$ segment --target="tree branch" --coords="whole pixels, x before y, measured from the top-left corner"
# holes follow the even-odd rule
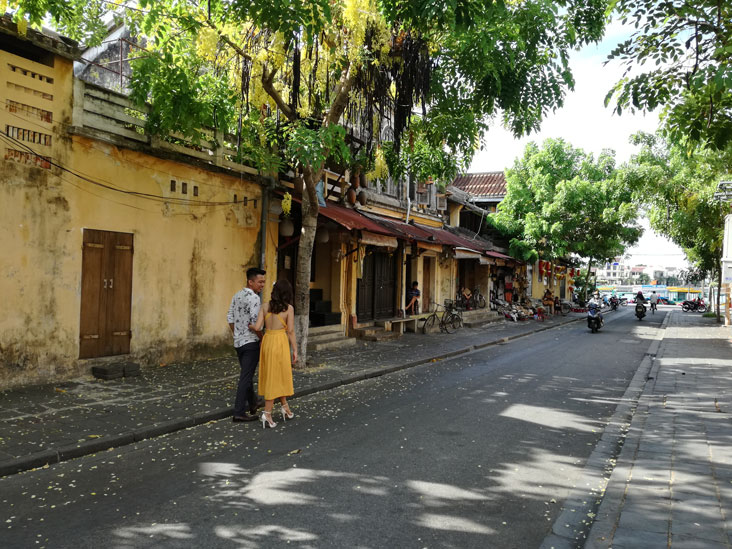
[[[209,19],[203,21],[207,26],[216,31],[220,39],[223,41],[237,53],[244,58],[252,62],[252,57],[247,53],[238,45],[234,42],[226,35]]]
[[[280,110],[289,121],[296,121],[296,113],[283,99],[280,93],[275,89],[273,81],[278,69],[274,69],[269,72],[265,64],[262,68],[262,84],[264,89],[275,102]]]
[[[323,122],[323,126],[329,126],[338,123],[348,103],[349,95],[356,78],[356,71],[350,62],[346,68],[335,90],[335,98]]]

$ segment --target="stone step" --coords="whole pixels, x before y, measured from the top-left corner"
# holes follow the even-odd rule
[[[401,335],[400,333],[392,331],[381,330],[370,331],[368,334],[358,336],[360,340],[361,339],[367,341],[382,341],[398,339]]]
[[[370,325],[360,326],[354,329],[354,333],[357,337],[362,338],[365,336],[371,335],[384,330],[383,326],[377,326],[372,324]]]
[[[344,333],[344,327],[340,324],[334,324],[336,325],[331,325],[315,327],[310,327],[308,331],[309,337],[314,336],[318,336],[335,333],[342,334]]]
[[[314,342],[308,341],[308,351],[318,351],[334,349],[339,349],[353,346],[357,344],[357,339],[352,337],[346,337],[342,336],[337,339],[326,341],[318,341]]]
[[[343,339],[345,337],[341,331],[336,332],[329,332],[318,334],[309,334],[308,339],[308,343],[312,342],[315,343],[326,343]]]
[[[490,315],[484,315],[473,317],[463,319],[463,326],[469,328],[480,327],[486,324],[490,323],[503,321],[505,317],[501,314],[493,310]]]

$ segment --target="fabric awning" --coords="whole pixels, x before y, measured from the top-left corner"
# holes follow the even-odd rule
[[[363,244],[388,247],[397,249],[398,243],[396,237],[373,233],[363,230],[362,229],[360,241]]]

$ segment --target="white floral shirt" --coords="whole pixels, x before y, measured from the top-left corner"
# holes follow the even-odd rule
[[[232,300],[227,316],[227,321],[234,324],[234,329],[233,336],[235,348],[251,343],[260,342],[256,333],[249,330],[248,326],[256,324],[261,302],[259,297],[252,289],[245,288],[235,294]]]

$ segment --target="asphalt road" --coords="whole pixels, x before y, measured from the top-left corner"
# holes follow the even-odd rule
[[[609,317],[600,334],[590,334],[583,321],[540,333],[454,359],[442,361],[293,401],[296,419],[263,432],[260,424],[236,424],[223,420],[130,446],[0,479],[0,547],[9,548],[281,547],[426,548],[447,547],[538,547],[550,529],[650,343],[665,314],[663,309],[638,323],[630,306]]]

